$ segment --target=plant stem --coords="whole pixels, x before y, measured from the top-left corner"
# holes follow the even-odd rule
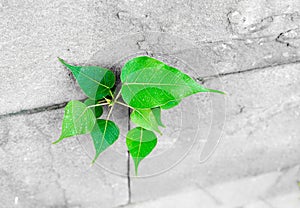
[[[100,106],[101,106],[109,105],[109,103],[101,103],[99,104],[98,104],[87,106],[87,108],[95,107]]]
[[[121,90],[120,90],[117,95],[115,99],[113,100],[116,101],[117,101],[121,94]]]
[[[107,101],[105,100],[102,100],[98,101],[98,103],[103,103]]]
[[[106,120],[109,120],[111,114],[114,107],[114,103],[111,107],[111,109],[110,109],[108,114]]]
[[[130,106],[124,103],[117,101],[114,102],[116,103],[129,108],[133,109],[135,109]]]
[[[109,92],[113,100],[114,100],[114,96],[111,90],[109,90]]]
[[[110,108],[109,112],[107,116],[107,119],[105,120],[109,120],[110,117],[114,107],[115,103],[120,103],[117,101],[121,94],[121,89],[113,100],[111,107],[111,110]]]

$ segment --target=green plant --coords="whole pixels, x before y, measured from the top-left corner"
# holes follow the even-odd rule
[[[177,69],[167,65],[159,60],[145,56],[130,59],[123,67],[120,75],[122,86],[120,90],[116,92],[115,82],[116,78],[113,72],[107,69],[96,66],[74,66],[67,63],[59,57],[59,61],[72,72],[82,90],[89,97],[84,103],[75,100],[71,101],[66,105],[62,125],[62,132],[60,138],[53,143],[55,144],[68,137],[77,135],[90,133],[95,147],[96,153],[92,163],[94,163],[98,156],[118,139],[119,135],[119,128],[113,121],[109,120],[115,104],[120,104],[132,109],[130,117],[132,122],[137,126],[128,132],[126,138],[126,144],[135,165],[135,169],[136,175],[140,161],[150,154],[156,145],[157,139],[155,132],[162,134],[158,127],[164,127],[161,120],[161,110],[166,110],[174,107],[179,104],[182,99],[193,94],[201,92],[214,92],[223,94],[223,92],[206,88],[200,85],[190,77]],[[107,105],[110,108],[106,119],[100,119],[103,112],[103,105]],[[124,102],[119,101],[121,95]]]

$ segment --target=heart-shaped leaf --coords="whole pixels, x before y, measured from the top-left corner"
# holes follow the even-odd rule
[[[138,166],[141,160],[142,160],[148,155],[149,155],[156,145],[157,141],[157,138],[155,134],[151,131],[144,129],[140,127],[136,127],[136,128],[130,130],[127,135],[126,138],[126,143],[129,151],[134,161],[135,167],[135,172],[137,175]]]
[[[65,138],[77,135],[89,133],[91,132],[95,124],[96,120],[95,116],[92,110],[89,108],[83,103],[79,101],[73,100],[68,103],[65,108],[64,116],[62,124],[62,132],[60,138],[56,141],[52,143],[55,144],[61,141]]]
[[[139,126],[143,128],[151,131],[155,131],[161,134],[161,133],[158,127],[160,126],[158,125],[162,125],[160,117],[160,109],[158,108],[154,108],[156,109],[134,109],[130,116],[132,122]]]
[[[73,66],[67,63],[62,59],[59,58],[59,61],[71,71],[76,79],[79,85],[85,94],[90,98],[94,100],[98,100],[101,99],[110,94],[110,88],[114,87],[115,81],[115,76],[112,71],[107,69],[96,66]]]
[[[134,108],[152,108],[161,106],[165,106],[167,108],[173,107],[180,102],[181,99],[190,95],[200,92],[211,92],[224,93],[217,90],[208,89],[200,85],[194,80],[186,74],[177,69],[167,65],[160,61],[146,56],[134,58],[127,62],[122,69],[121,75],[122,87],[121,91],[123,99],[127,104]]]
[[[118,139],[120,131],[119,130],[115,123],[109,120],[105,120],[102,119],[98,120],[92,131],[91,134],[93,141],[96,153],[96,154],[92,162],[93,164],[101,153],[110,146]]]
[[[94,106],[96,107],[91,107],[91,109],[94,113],[96,118],[99,118],[103,113],[103,107],[101,106]],[[95,100],[89,99],[89,98],[85,100],[84,103],[86,106],[92,106],[97,104],[97,101]]]

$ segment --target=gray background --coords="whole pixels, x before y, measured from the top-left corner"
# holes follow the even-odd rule
[[[48,1],[0,0],[0,90],[0,207],[69,207],[116,207],[124,205],[130,207],[219,207],[292,208],[300,206],[297,182],[300,178],[299,160],[300,156],[300,108],[300,2],[295,0],[257,0],[145,1],[141,0],[107,1]],[[167,172],[154,177],[140,178],[116,176],[96,166],[90,167],[90,159],[76,139],[68,139],[59,145],[50,144],[60,136],[63,107],[70,99],[81,99],[86,98],[68,71],[58,63],[56,57],[60,56],[75,64],[88,63],[91,57],[102,47],[113,41],[118,45],[120,38],[130,34],[149,31],[167,32],[191,41],[201,49],[212,67],[217,70],[224,84],[224,89],[227,93],[226,124],[221,142],[213,156],[205,163],[199,164],[199,151],[195,147],[181,163]],[[150,42],[142,38],[135,40],[133,50],[144,50]],[[212,76],[204,82],[213,88],[217,80]],[[123,175],[127,173],[127,163],[124,159]],[[110,158],[112,165],[115,158]]]

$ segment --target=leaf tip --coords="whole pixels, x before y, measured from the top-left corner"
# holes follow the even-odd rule
[[[65,60],[59,57],[57,57],[60,63],[64,65],[66,67],[70,69],[71,69],[72,65],[68,64]]]
[[[226,95],[226,93],[222,91],[212,89],[208,89],[208,92],[212,92]]]
[[[65,137],[64,138],[62,134],[59,138],[60,139],[55,140],[57,141],[52,142],[52,144],[56,144],[62,141]]]
[[[52,143],[52,144],[56,144],[60,142],[61,141],[60,137],[59,139],[53,142]]]
[[[156,131],[158,132],[160,136],[162,136],[162,132],[160,130]]]
[[[61,63],[65,65],[65,61],[59,57],[56,58],[61,62]]]
[[[222,91],[218,91],[219,95],[220,94],[226,95],[226,93]]]

